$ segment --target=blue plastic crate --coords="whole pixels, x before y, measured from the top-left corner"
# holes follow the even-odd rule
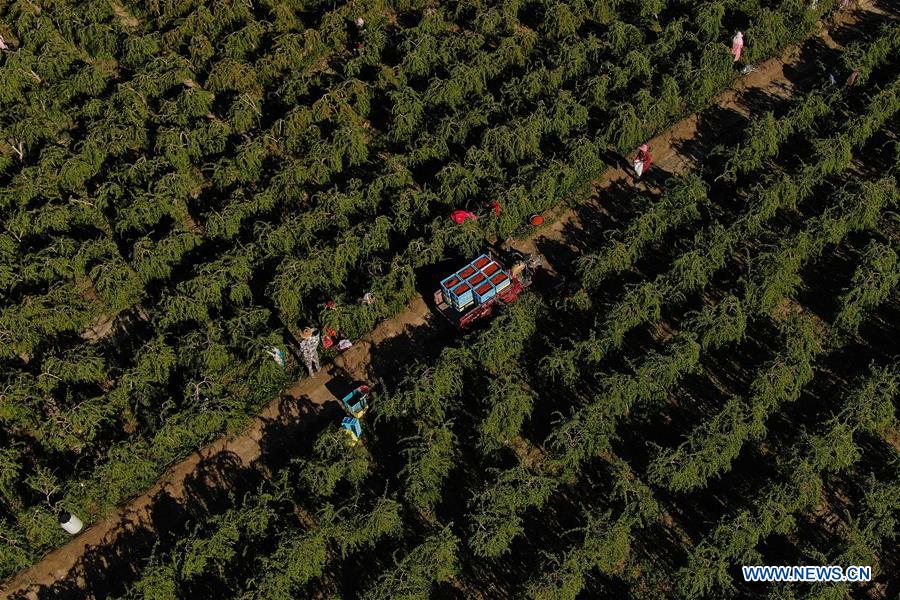
[[[342,428],[350,433],[354,440],[358,440],[362,435],[361,423],[360,423],[359,419],[351,417],[344,417],[341,423],[341,428]]]
[[[442,291],[449,294],[451,289],[455,287],[462,281],[455,272],[454,274],[446,278],[440,283]]]
[[[361,385],[343,397],[341,401],[347,411],[354,417],[358,419],[362,417],[366,412],[368,408],[368,395],[370,388],[365,385]]]
[[[486,254],[482,254],[469,264],[477,270],[481,270],[485,268],[493,260]]]
[[[493,285],[487,278],[483,283],[473,290],[476,301],[480,304],[482,304],[495,296],[497,292],[496,286]]]
[[[451,305],[460,310],[471,304],[474,300],[474,295],[471,287],[468,283],[463,282],[450,291]],[[464,291],[460,289],[464,287]]]

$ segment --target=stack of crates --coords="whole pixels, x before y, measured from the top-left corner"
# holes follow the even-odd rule
[[[487,255],[483,254],[467,265],[462,269],[441,282],[441,287],[445,301],[456,310],[461,311],[474,304],[479,305],[486,302],[511,285],[511,278],[500,266]]]

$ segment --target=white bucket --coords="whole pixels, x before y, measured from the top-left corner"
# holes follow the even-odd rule
[[[640,160],[635,160],[634,163],[634,169],[638,177],[642,175],[644,168],[644,162]]]
[[[67,532],[72,535],[79,533],[83,529],[84,525],[82,521],[76,516],[68,512],[64,512],[59,515],[60,526]]]

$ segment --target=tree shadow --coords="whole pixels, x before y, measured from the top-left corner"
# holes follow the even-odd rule
[[[590,201],[573,206],[574,218],[565,222],[561,228],[559,239],[552,239],[540,236],[534,244],[552,270],[566,277],[574,276],[577,258],[586,252],[598,251],[602,248],[615,230],[625,227],[647,202],[643,199],[656,196],[650,187],[644,183],[638,183],[634,177],[612,179],[596,190]],[[668,176],[667,172],[654,166],[646,175],[648,179],[652,176],[662,179]]]
[[[401,379],[409,364],[414,361],[426,362],[436,358],[447,344],[435,343],[439,340],[447,340],[462,335],[449,323],[433,314],[425,323],[415,326],[407,326],[396,334],[373,345],[370,351],[370,362],[366,369],[367,377],[371,383],[379,382],[391,386],[396,385]],[[433,311],[433,299],[428,305]]]
[[[852,23],[845,23],[832,27],[829,31],[830,37],[841,46],[845,46],[855,41],[864,42],[872,37],[881,25],[890,21],[890,16],[867,10],[854,10],[853,15],[856,20]],[[897,6],[890,7],[892,3],[884,0],[879,0],[876,5],[886,13],[897,15]]]
[[[672,146],[679,155],[688,159],[696,165],[702,168],[708,164],[714,148],[738,138],[743,132],[750,120],[735,109],[715,105],[698,114],[695,132],[691,137],[673,140]],[[758,100],[758,96],[750,96]]]
[[[791,99],[769,92],[761,88],[752,87],[738,91],[736,98],[739,103],[747,107],[752,115],[757,116],[765,112],[770,111],[774,113],[776,117],[784,115],[793,102]],[[734,138],[739,137],[735,133]]]
[[[228,509],[233,503],[231,494],[240,494],[244,491],[258,487],[262,481],[262,474],[251,465],[245,465],[238,455],[230,451],[220,451],[202,460],[190,474],[183,480],[185,506],[191,517],[197,517],[211,513],[218,513]]]
[[[87,549],[66,576],[48,587],[34,586],[22,590],[10,597],[18,600],[33,597],[44,599],[74,599],[103,598],[125,594],[130,583],[137,578],[152,554],[169,550],[186,534],[192,524],[224,512],[234,505],[235,499],[259,487],[267,477],[286,465],[293,457],[306,454],[310,451],[318,432],[330,423],[338,422],[344,414],[336,400],[317,405],[307,397],[296,398],[286,395],[281,398],[277,415],[266,419],[260,435],[260,456],[246,465],[236,453],[225,450],[216,452],[202,459],[193,471],[177,484],[182,487],[180,497],[174,497],[171,486],[159,491],[149,500],[147,508],[123,514],[119,527],[110,534],[111,541]],[[339,374],[329,389],[336,395],[359,384],[351,376]]]
[[[800,303],[814,314],[830,323],[840,309],[840,299],[843,293],[849,286],[860,256],[860,251],[869,237],[863,232],[853,232],[838,246],[833,248],[817,260],[810,261],[800,271],[804,284],[794,295]]]
[[[822,85],[826,82],[829,71],[840,65],[841,50],[829,46],[821,37],[812,37],[799,46],[798,59],[794,62],[785,64],[783,70],[784,77],[793,85],[795,89],[804,92],[818,85]],[[839,73],[835,72],[835,77],[839,77]]]
[[[285,395],[280,398],[278,415],[273,418],[265,418],[260,434],[260,455],[255,462],[256,466],[261,466],[271,474],[282,468],[292,459],[309,453],[319,433],[330,423],[339,423],[344,414],[337,400],[328,401],[323,404],[314,403],[308,396],[294,397]]]
[[[895,16],[900,17],[900,8],[894,0],[875,0],[874,4],[881,10],[885,12]]]
[[[135,578],[144,566],[144,561],[149,557],[160,542],[159,531],[180,529],[188,520],[184,504],[173,498],[168,491],[162,490],[151,499],[150,514],[143,516],[134,514],[136,521],[124,520],[113,533],[116,542],[89,547],[63,578],[58,579],[50,586],[32,586],[22,589],[9,597],[13,600],[24,600],[29,597],[41,600],[82,600],[104,598],[124,594],[127,590],[127,584]]]

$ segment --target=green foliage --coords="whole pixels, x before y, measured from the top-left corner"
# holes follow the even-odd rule
[[[261,493],[239,508],[230,510],[216,519],[216,528],[210,535],[194,537],[188,540],[180,551],[179,570],[180,578],[188,580],[207,574],[214,573],[221,577],[226,576],[230,567],[242,552],[241,547],[258,542],[268,531],[276,516],[276,509],[271,504],[274,498],[269,493]]]
[[[757,278],[748,288],[746,302],[768,313],[784,298],[790,295],[801,284],[800,269],[808,260],[823,252],[827,244],[837,244],[852,232],[877,227],[880,212],[896,204],[900,196],[892,178],[886,178],[878,181],[864,184],[854,193],[848,190],[841,193],[839,205],[828,208],[820,217],[809,220],[805,228],[795,236],[783,239],[778,250],[762,254],[758,259],[759,263],[753,269]]]
[[[402,531],[403,525],[400,512],[402,506],[396,501],[385,496],[377,499],[372,509],[368,512],[352,514],[350,509],[356,507],[348,507],[343,510],[335,511],[331,505],[326,505],[323,510],[322,520],[331,525],[327,530],[329,537],[336,545],[343,556],[366,547],[371,547],[380,539],[384,537],[397,537]]]
[[[704,306],[693,318],[690,324],[692,330],[701,332],[700,341],[701,347],[705,350],[712,348],[719,348],[727,344],[741,341],[744,337],[747,325],[747,315],[741,302],[736,296],[728,295],[713,306]]]
[[[395,567],[382,574],[375,586],[368,591],[364,598],[372,600],[391,600],[398,599],[409,600],[430,598],[433,584],[451,581],[457,572],[457,557],[459,540],[447,526],[430,536],[400,559]]]
[[[614,521],[607,512],[597,515],[588,513],[585,517],[586,523],[582,529],[583,539],[581,543],[562,557],[551,557],[549,570],[528,585],[528,596],[537,600],[573,600],[581,594],[591,570],[596,568],[606,576],[620,575],[631,550],[632,520],[624,516]]]
[[[887,299],[900,282],[900,262],[896,251],[888,245],[873,240],[866,248],[861,263],[853,275],[851,286],[840,298],[840,310],[835,319],[835,327],[838,332],[855,335],[867,311]]]
[[[327,531],[317,529],[305,534],[292,532],[284,536],[279,542],[275,550],[263,563],[260,577],[246,597],[255,599],[292,600],[303,585],[322,574],[327,558]]]
[[[331,496],[340,482],[345,480],[353,486],[358,486],[368,473],[370,466],[370,455],[363,445],[347,446],[345,433],[336,427],[331,427],[322,432],[317,439],[313,451],[313,459],[295,459],[293,463],[301,481],[318,496],[326,497]]]
[[[582,281],[588,288],[597,288],[609,274],[621,272],[633,266],[650,244],[663,238],[666,234],[700,218],[699,208],[706,203],[707,185],[695,174],[687,174],[673,177],[667,184],[664,196],[630,222],[626,229],[622,230],[601,253],[584,254],[578,258],[578,265]]]
[[[371,2],[360,4],[254,2],[60,2],[12,5],[4,13],[0,108],[3,112],[0,271],[2,353],[0,487],[4,502],[0,577],[23,567],[66,538],[52,514],[62,505],[91,522],[148,485],[165,467],[223,432],[234,431],[293,378],[262,353],[300,322],[333,327],[354,340],[403,309],[417,292],[416,277],[456,252],[479,253],[487,240],[518,234],[528,215],[583,200],[603,172],[609,147],[628,151],[687,112],[704,106],[738,76],[724,47],[734,25],[748,25],[748,58],[762,60],[808,32],[834,3],[688,2]],[[553,557],[561,576],[538,577],[528,590],[577,595],[596,571],[631,584],[643,568],[648,581],[659,581],[684,552],[667,562],[648,555],[646,539],[676,539],[648,485],[615,459],[618,433],[642,428],[689,380],[755,327],[759,311],[800,290],[802,266],[856,231],[876,231],[897,196],[884,181],[853,189],[839,210],[804,219],[804,230],[756,264],[743,261],[771,219],[817,195],[897,113],[898,87],[888,81],[881,89],[808,95],[784,117],[757,121],[725,170],[722,186],[771,165],[786,140],[822,129],[806,161],[735,195],[736,212],[750,207],[730,225],[710,174],[676,176],[604,246],[578,261],[585,289],[572,301],[544,305],[531,293],[432,363],[408,369],[393,393],[373,404],[371,441],[346,449],[329,429],[292,469],[302,492],[281,490],[276,500],[223,509],[152,559],[132,591],[135,597],[199,597],[222,594],[264,599],[327,595],[341,560],[354,561],[373,597],[423,597],[454,581],[473,548],[488,572],[520,536],[533,543],[525,513],[578,496],[578,475],[597,475],[614,493],[600,496],[571,548]],[[744,438],[718,439],[717,432],[753,426],[758,437],[782,402],[792,401],[812,375],[815,356],[832,349],[804,324],[790,325],[784,346],[763,367],[736,415],[711,415],[711,446],[686,446],[678,477],[709,478],[725,470]],[[852,415],[807,440],[821,458],[806,461],[817,468],[844,469],[859,456],[858,431],[875,437],[890,426],[891,381],[883,377],[870,398],[870,417]],[[834,328],[850,336],[896,286],[893,249],[878,241],[845,296]],[[862,70],[861,85],[891,58],[896,26],[845,52],[844,64]],[[657,278],[646,281],[636,264],[700,221],[706,226]],[[872,497],[872,530],[857,533],[870,547],[888,537],[890,491]],[[712,289],[726,267],[747,264],[756,292]],[[449,505],[451,473],[481,489],[467,509]],[[468,510],[469,548],[434,519]],[[607,308],[610,278],[627,270],[630,284]],[[480,219],[458,226],[446,217],[456,207],[478,212]],[[791,524],[780,513],[774,526],[767,522],[749,544]],[[682,323],[681,303],[705,307]],[[659,486],[670,480],[651,465],[648,481]],[[498,219],[482,207],[497,198],[504,209]],[[382,548],[399,549],[393,563],[380,555]],[[391,461],[374,451],[400,448]],[[361,33],[351,23],[358,15],[367,20]],[[371,290],[375,304],[358,301]]]
[[[513,539],[524,532],[521,513],[526,509],[543,506],[558,485],[558,480],[532,471],[526,467],[521,466],[499,473],[494,482],[474,496],[470,503],[472,530],[469,545],[477,556],[488,558],[496,557],[508,552]]]
[[[520,374],[514,373],[502,375],[492,379],[483,403],[490,407],[487,416],[479,425],[480,445],[487,452],[493,451],[508,443],[519,434],[525,421],[531,413],[535,398],[534,394]]]
[[[387,418],[396,419],[409,413],[424,415],[432,422],[440,422],[462,391],[463,381],[462,374],[463,370],[470,360],[467,350],[456,348],[449,348],[444,350],[433,367],[420,367],[419,372],[409,375],[401,388],[402,392],[394,394],[376,403],[378,414]]]
[[[134,587],[129,596],[143,600],[168,600],[177,596],[177,588],[175,568],[170,565],[152,565],[145,570],[142,577]]]
[[[691,432],[687,440],[675,449],[665,449],[659,452],[648,468],[648,479],[655,484],[664,486],[675,491],[686,491],[706,485],[711,477],[729,467],[740,452],[750,432],[746,405],[739,398],[730,398],[717,415],[703,423]]]
[[[442,496],[442,486],[454,465],[456,438],[449,424],[441,426],[422,425],[417,435],[411,439],[401,440],[407,445],[404,451],[406,463],[402,473],[405,481],[405,496],[410,503],[421,510],[429,510]]]

